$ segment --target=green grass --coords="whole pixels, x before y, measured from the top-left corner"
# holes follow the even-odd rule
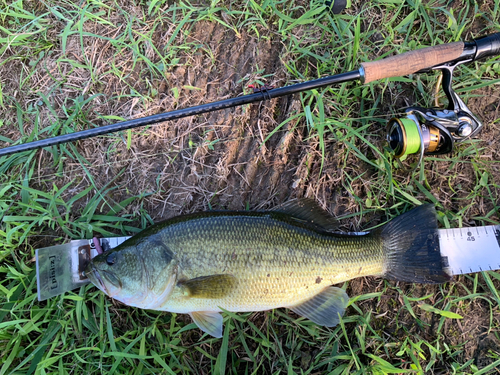
[[[455,282],[437,286],[410,285],[370,278],[348,282],[351,303],[341,325],[330,329],[318,326],[283,309],[257,313],[226,313],[222,340],[202,335],[187,316],[132,308],[116,303],[91,286],[38,303],[33,258],[35,249],[95,235],[131,235],[154,222],[173,215],[209,208],[267,208],[296,195],[313,197],[344,218],[343,230],[367,229],[425,202],[437,204],[441,228],[498,224],[500,162],[496,144],[499,135],[498,104],[500,71],[498,59],[490,59],[457,68],[454,88],[486,124],[479,139],[460,144],[452,155],[425,157],[423,166],[410,173],[401,170],[384,145],[385,122],[408,105],[431,106],[437,73],[394,78],[363,85],[353,82],[297,94],[293,105],[282,102],[273,107],[247,106],[227,112],[229,117],[204,117],[159,125],[34,152],[0,158],[0,374],[186,374],[190,373],[287,374],[397,374],[401,373],[476,374],[497,373],[500,366],[500,272],[491,272],[455,277]],[[329,15],[321,1],[250,0],[245,2],[228,0],[206,2],[159,0],[144,1],[78,2],[67,0],[0,2],[0,141],[11,143],[39,139],[136,117],[238,95],[251,83],[270,83],[278,86],[357,69],[360,63],[421,47],[471,38],[499,30],[499,0],[455,2],[390,1],[354,2],[340,16]],[[256,201],[263,187],[258,181],[268,181],[269,197]],[[267,179],[275,169],[281,177],[274,185]],[[480,100],[497,95],[496,105]],[[287,158],[281,171],[277,154]],[[253,174],[249,164],[262,168]],[[233,147],[243,154],[233,158]],[[231,54],[242,54],[241,62]]]

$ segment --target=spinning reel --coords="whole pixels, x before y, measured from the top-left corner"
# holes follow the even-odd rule
[[[452,85],[453,72],[456,66],[476,60],[486,55],[490,55],[491,51],[498,51],[500,39],[497,34],[485,37],[480,38],[472,42],[464,43],[464,51],[458,60],[435,66],[429,69],[417,72],[421,73],[430,70],[442,70],[442,88],[448,100],[448,105],[446,109],[439,108],[437,99],[435,108],[410,107],[405,110],[407,116],[400,118],[392,118],[387,125],[387,140],[389,147],[398,159],[403,158],[408,155],[419,153],[418,167],[424,155],[437,155],[450,153],[453,149],[455,143],[459,143],[479,133],[483,125],[480,121],[453,90]],[[474,51],[474,57],[469,51]]]
[[[387,143],[398,159],[410,154],[420,153],[420,161],[424,155],[437,155],[450,153],[453,149],[455,143],[459,143],[477,134],[481,130],[483,125],[453,90],[451,85],[453,69],[464,61],[448,66],[435,67],[443,72],[442,88],[448,100],[448,105],[447,109],[437,108],[410,107],[406,109],[406,116],[401,118],[392,118],[387,124]]]

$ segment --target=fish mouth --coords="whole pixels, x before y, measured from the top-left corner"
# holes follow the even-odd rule
[[[109,293],[102,279],[100,274],[96,268],[91,264],[87,267],[87,269],[86,274],[90,281],[97,287],[106,294],[109,295]]]

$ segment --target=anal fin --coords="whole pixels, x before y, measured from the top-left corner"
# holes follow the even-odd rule
[[[321,292],[310,299],[296,306],[290,307],[289,308],[296,313],[309,319],[319,325],[330,327],[336,326],[340,322],[340,318],[344,313],[349,300],[348,296],[344,290],[336,287],[330,286],[325,289]]]
[[[218,312],[201,312],[197,311],[189,313],[193,320],[196,325],[203,331],[214,337],[218,338],[222,337],[223,319],[222,315]]]

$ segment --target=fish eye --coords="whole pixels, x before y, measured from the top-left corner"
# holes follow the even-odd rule
[[[106,259],[106,263],[109,265],[113,265],[115,263],[116,259],[116,254],[114,253],[112,253],[108,255]]]

